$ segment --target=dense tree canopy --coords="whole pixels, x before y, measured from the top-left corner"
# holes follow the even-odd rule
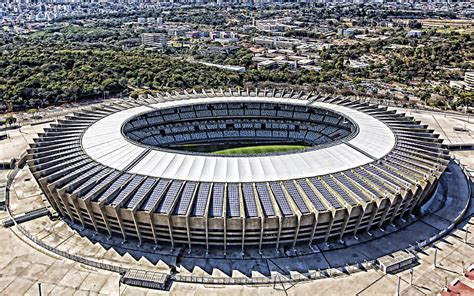
[[[165,91],[173,89],[192,89],[230,87],[250,85],[255,87],[258,83],[285,85],[289,84],[304,85],[313,85],[341,77],[340,71],[332,70],[322,73],[305,70],[295,71],[285,67],[278,69],[261,70],[251,69],[244,73],[236,73],[185,61],[166,54],[149,52],[139,49],[125,52],[117,49],[74,49],[62,46],[22,46],[18,49],[9,51],[0,57],[0,108],[4,110],[13,110],[44,107],[50,105],[71,102],[81,99],[101,97],[105,93],[117,93],[137,88]],[[237,57],[247,54],[244,52],[238,52]],[[228,58],[226,62],[233,63]]]
[[[4,103],[4,108],[20,108],[41,107],[52,104],[61,103],[84,98],[100,96],[105,90],[112,93],[126,90],[128,86],[133,87],[146,87],[161,90],[180,88],[234,86],[240,83],[240,78],[218,69],[205,67],[198,64],[192,64],[168,57],[163,57],[157,54],[145,53],[141,51],[126,52],[111,50],[80,50],[62,49],[51,47],[44,48],[30,47],[25,47],[3,55],[0,59],[0,102]]]
[[[132,46],[123,50],[122,45],[131,42],[139,45],[138,32],[122,27],[115,27],[111,19],[98,21],[96,25],[71,24],[44,29],[28,35],[7,35],[0,37],[0,111],[24,110],[125,92],[127,94],[135,89],[165,91],[176,89],[235,87],[288,87],[351,94],[388,96],[381,84],[395,86],[403,85],[408,90],[415,86],[414,92],[424,103],[434,105],[463,104],[472,100],[472,92],[455,90],[448,87],[449,80],[462,80],[464,72],[471,69],[474,57],[473,34],[455,32],[445,33],[434,30],[424,30],[421,38],[407,38],[404,28],[395,28],[390,37],[372,41],[355,42],[312,51],[322,71],[292,69],[287,66],[281,66],[271,69],[258,69],[252,53],[243,47],[231,50],[216,44],[192,43],[190,47],[178,47],[170,46],[160,52]],[[247,71],[243,73],[222,70],[188,61],[186,59],[216,63],[245,66]],[[368,67],[356,69],[347,66],[350,59],[367,61]],[[166,16],[171,19],[184,13],[177,11]],[[302,16],[323,13],[305,11]],[[199,13],[188,14],[189,18],[201,17]],[[270,14],[275,13],[270,10],[263,13]],[[189,21],[200,23],[194,19]]]

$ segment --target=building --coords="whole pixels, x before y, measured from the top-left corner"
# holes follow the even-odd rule
[[[439,144],[443,141],[424,125],[386,108],[342,97],[321,96],[290,90],[262,90],[223,89],[152,97],[139,101],[113,102],[75,113],[44,131],[29,149],[28,164],[33,175],[40,185],[52,207],[66,220],[92,230],[128,240],[192,248],[218,248],[225,251],[233,247],[239,250],[288,247],[338,240],[377,228],[414,213],[431,194],[448,162],[448,152]],[[246,143],[303,143],[308,147],[297,151],[227,156],[210,153],[216,149]]]
[[[146,20],[147,24],[156,24],[156,18],[152,17],[148,17]]]
[[[156,33],[143,33],[141,36],[142,44],[146,46],[157,47],[166,47],[167,45],[167,37],[162,34]]]
[[[286,26],[280,23],[274,22],[258,22],[257,21],[256,26],[259,30],[266,31],[280,32],[284,32],[286,28]]]
[[[357,69],[361,69],[368,68],[369,66],[369,64],[364,62],[353,60],[349,60],[345,62],[347,63],[347,65],[351,68]]]
[[[209,34],[212,39],[223,39],[232,38],[236,38],[236,34],[234,32],[216,31],[212,31],[214,32],[210,32]]]
[[[467,90],[474,90],[474,72],[467,72],[466,71],[464,80],[465,84]]]
[[[254,43],[268,48],[274,48],[291,49],[296,46],[300,44],[300,41],[296,39],[284,38],[279,38],[273,37],[275,38],[261,37],[257,37],[255,38],[254,39]]]
[[[474,90],[474,72],[466,72],[464,77],[464,81],[450,81],[450,87],[454,88],[458,88],[468,90]]]
[[[315,63],[315,61],[311,59],[302,59],[297,61],[298,65],[305,66],[314,65]]]
[[[185,35],[185,37],[195,39],[200,37],[200,32],[198,31],[189,31],[191,32],[186,32]]]
[[[2,180],[1,182],[0,180],[0,211],[4,211],[6,207],[6,201],[7,191],[6,182]]]
[[[238,43],[239,41],[239,39],[237,38],[215,38],[214,41],[222,44],[229,44]]]
[[[356,35],[357,30],[353,28],[349,28],[345,29],[342,28],[338,29],[338,34],[342,36],[350,38]]]
[[[274,39],[272,38],[262,37],[258,37],[253,39],[255,44],[263,46],[269,48],[273,48],[274,46]]]
[[[224,65],[211,63],[205,62],[199,62],[199,63],[210,67],[214,67],[225,70],[232,71],[236,72],[243,73],[246,71],[246,68],[241,66],[229,65]]]
[[[312,71],[319,72],[322,70],[322,67],[318,66],[308,65],[302,65],[304,66],[300,66],[300,68]]]
[[[267,59],[263,59],[265,60],[258,62],[257,67],[257,69],[269,69],[275,67],[277,65],[276,61]]]
[[[420,30],[411,30],[407,33],[407,37],[411,37],[418,38],[422,36],[422,31]]]

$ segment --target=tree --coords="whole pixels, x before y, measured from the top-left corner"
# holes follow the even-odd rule
[[[410,20],[408,23],[409,28],[416,29],[420,29],[422,28],[422,24],[416,20]]]
[[[38,109],[34,108],[30,108],[32,109],[28,109],[27,114],[29,114],[30,115],[32,119],[38,119],[42,117],[38,113]],[[57,97],[56,100],[60,99],[61,98]]]
[[[16,117],[15,117],[11,114],[7,115],[7,116],[5,120],[5,123],[11,127],[12,125],[16,123],[17,119]]]

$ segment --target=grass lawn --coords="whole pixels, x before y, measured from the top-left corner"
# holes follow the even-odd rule
[[[283,152],[299,150],[303,149],[308,148],[308,146],[298,145],[264,145],[260,146],[252,146],[233,148],[216,151],[211,153],[216,154],[223,155],[246,154],[261,154],[266,153]]]

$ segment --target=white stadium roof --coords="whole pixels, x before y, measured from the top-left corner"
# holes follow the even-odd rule
[[[111,114],[97,121],[86,130],[81,140],[84,151],[94,160],[106,166],[131,173],[163,178],[194,181],[213,182],[259,182],[285,180],[330,174],[361,166],[370,163],[387,155],[393,148],[395,144],[395,136],[390,128],[379,120],[365,113],[344,106],[320,102],[311,102],[295,99],[251,97],[222,97],[191,99],[159,103],[146,106],[135,107]],[[295,153],[255,156],[229,156],[192,154],[184,152],[172,152],[144,146],[139,146],[127,140],[122,133],[121,129],[124,122],[140,114],[150,112],[157,109],[166,109],[185,105],[196,104],[226,102],[252,102],[252,101],[290,104],[299,105],[307,105],[318,108],[325,108],[342,114],[353,121],[359,128],[357,135],[351,139],[332,146]],[[127,168],[133,163],[131,170]]]

